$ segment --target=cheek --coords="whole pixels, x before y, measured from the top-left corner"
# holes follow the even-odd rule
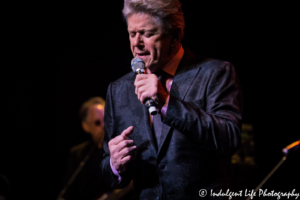
[[[153,51],[153,59],[156,60],[160,57],[160,45],[158,44],[156,44],[152,47]]]
[[[153,47],[155,51],[154,50],[155,54],[156,59],[161,59],[164,55],[165,54],[164,51],[164,45],[160,42],[156,42],[158,43],[155,43],[154,47]]]
[[[154,40],[152,39],[147,39],[149,40],[145,40],[144,44],[146,49],[151,52],[155,51],[155,48],[156,44]]]
[[[134,48],[133,45],[130,44],[130,49],[133,54],[133,52]]]
[[[156,55],[158,51],[158,46],[159,48],[158,44],[153,41],[147,41],[149,42],[145,43],[145,48],[151,53],[152,57]]]

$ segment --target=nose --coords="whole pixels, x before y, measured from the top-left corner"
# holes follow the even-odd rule
[[[138,32],[135,36],[133,43],[134,46],[142,46],[143,44],[143,42],[142,35],[139,33]]]

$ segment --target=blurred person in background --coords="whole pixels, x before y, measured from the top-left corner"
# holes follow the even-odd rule
[[[105,183],[103,177],[102,179],[100,164],[103,158],[104,151],[103,149],[104,125],[104,112],[105,102],[103,98],[99,97],[94,97],[84,102],[79,111],[79,114],[83,130],[91,136],[91,139],[71,148],[69,161],[67,166],[67,170],[65,178],[65,187],[62,191],[58,199],[71,200],[111,200],[132,199],[133,185],[132,183],[122,190],[113,190]]]
[[[94,97],[84,102],[79,111],[79,114],[83,130],[91,136],[91,139],[86,141],[71,148],[70,154],[64,181],[66,186],[61,198],[67,200],[85,199],[86,200],[99,199],[101,196],[103,200],[107,197],[107,193],[111,192],[111,190],[105,183],[101,175],[100,168],[100,164],[103,158],[103,154],[104,152],[102,146],[104,134],[104,110],[105,102],[103,98],[99,97]]]

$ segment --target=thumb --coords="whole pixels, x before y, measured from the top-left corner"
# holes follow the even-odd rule
[[[148,74],[152,74],[151,70],[147,67],[146,69],[147,73]]]
[[[121,135],[125,137],[126,137],[132,134],[134,128],[132,127],[134,126],[131,126],[129,127],[122,132]]]

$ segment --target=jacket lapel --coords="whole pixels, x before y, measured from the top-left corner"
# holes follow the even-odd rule
[[[189,90],[189,89],[193,82],[200,68],[196,68],[195,57],[195,56],[192,52],[187,49],[186,49],[183,57],[178,67],[175,75],[173,81],[170,92],[170,95],[175,97],[181,100],[184,100],[185,96]],[[160,142],[158,149],[158,155],[159,155],[167,137],[172,131],[171,127],[163,123],[162,132]]]

